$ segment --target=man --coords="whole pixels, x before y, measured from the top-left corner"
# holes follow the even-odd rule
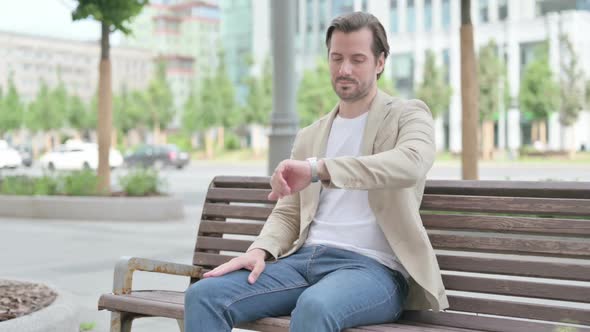
[[[389,48],[384,28],[373,15],[358,12],[335,18],[327,31],[326,41],[332,85],[340,100],[331,113],[299,132],[295,140],[291,159],[280,162],[271,179],[272,191],[268,199],[279,199],[259,236],[246,253],[211,271],[187,290],[185,301],[185,328],[186,332],[203,331],[230,331],[235,324],[271,316],[291,315],[290,331],[338,331],[350,327],[396,321],[404,309],[431,309],[438,311],[449,307],[436,258],[421,221],[419,212],[426,176],[434,161],[433,120],[427,107],[422,101],[393,98],[378,90],[377,81],[383,70]]]

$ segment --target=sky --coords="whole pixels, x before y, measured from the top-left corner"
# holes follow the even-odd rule
[[[78,1],[66,0],[0,0],[0,31],[5,31],[23,33],[33,35],[52,37],[85,41],[91,41],[100,39],[100,28],[99,24],[90,19],[73,22],[71,18],[71,13]]]

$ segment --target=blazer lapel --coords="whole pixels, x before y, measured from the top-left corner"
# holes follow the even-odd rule
[[[393,100],[386,94],[379,89],[376,95],[370,106],[363,136],[360,154],[363,155],[371,155],[373,152],[373,146],[379,127],[383,120],[389,112],[389,108],[384,107]]]

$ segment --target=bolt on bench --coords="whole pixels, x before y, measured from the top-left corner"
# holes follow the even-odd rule
[[[449,181],[445,180],[429,180],[426,185],[421,211],[422,220],[436,253],[451,306],[444,312],[406,311],[399,322],[349,329],[345,331],[432,331],[559,332],[590,331],[590,182]],[[259,233],[275,202],[265,199],[270,191],[269,177],[218,176],[210,184],[203,208],[192,266],[139,258],[124,257],[116,264],[113,293],[100,296],[98,307],[112,312],[111,331],[130,331],[133,318],[156,316],[176,319],[182,331],[184,292],[156,290],[132,290],[132,277],[134,270],[190,276],[190,283],[197,282],[202,274],[244,252]],[[261,331],[288,331],[290,317],[275,317],[244,324],[238,327]]]

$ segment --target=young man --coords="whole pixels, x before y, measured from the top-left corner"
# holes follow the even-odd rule
[[[185,332],[206,331],[228,331],[238,323],[271,316],[292,315],[290,331],[338,331],[350,327],[396,321],[404,309],[431,309],[438,311],[449,307],[436,258],[420,218],[419,211],[427,173],[435,157],[433,121],[427,106],[422,101],[394,98],[378,90],[377,81],[383,70],[389,49],[384,28],[373,15],[358,12],[335,18],[327,31],[326,41],[332,86],[340,101],[330,113],[299,132],[295,140],[291,159],[280,162],[271,179],[272,191],[268,198],[279,200],[259,236],[246,253],[211,271],[187,290],[185,300]]]

